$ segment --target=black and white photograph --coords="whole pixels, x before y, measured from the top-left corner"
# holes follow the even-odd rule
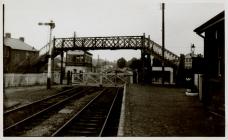
[[[83,138],[87,137],[104,138],[112,137],[117,138],[149,138],[153,139],[160,138],[182,138],[189,137],[195,139],[203,138],[208,139],[215,138],[226,139],[226,131],[227,122],[226,118],[225,73],[225,14],[226,7],[225,0],[3,0],[1,4],[2,30],[1,68],[2,94],[1,103],[2,133],[1,139],[45,138],[52,137],[57,139],[65,137],[72,138]]]

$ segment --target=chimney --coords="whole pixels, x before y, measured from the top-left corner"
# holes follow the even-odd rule
[[[5,38],[11,38],[11,33],[5,33]]]
[[[20,37],[19,40],[23,42],[24,42],[25,38],[24,40],[24,37]]]

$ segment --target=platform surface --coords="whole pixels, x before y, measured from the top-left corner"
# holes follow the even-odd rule
[[[185,137],[209,137],[213,136],[218,137],[225,136],[225,118],[220,117],[212,114],[205,110],[202,103],[200,101],[198,96],[191,97],[185,95],[185,89],[177,88],[156,86],[134,85],[129,85],[127,88],[125,98],[125,115],[124,124],[123,135],[129,137],[164,137],[168,136]]]

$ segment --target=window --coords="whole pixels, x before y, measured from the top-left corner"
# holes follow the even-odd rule
[[[85,58],[85,62],[88,63],[89,61],[89,57],[87,55]]]
[[[218,31],[216,29],[215,34],[215,39],[219,38],[218,37]]]
[[[80,60],[78,59],[80,59],[79,56],[76,56],[76,63],[79,63]]]
[[[75,62],[76,60],[76,56],[72,56],[72,62]]]
[[[222,56],[221,52],[222,54],[221,50],[222,51],[219,46],[218,51],[218,77],[221,77],[222,75],[222,64],[221,66],[222,61],[222,57],[221,54]]]
[[[80,61],[82,64],[83,60],[83,56],[80,56]]]
[[[29,52],[27,50],[26,52],[25,56],[26,54],[26,59],[30,58],[29,57]]]
[[[5,57],[9,57],[9,52],[10,50],[6,47],[4,47],[4,55]]]

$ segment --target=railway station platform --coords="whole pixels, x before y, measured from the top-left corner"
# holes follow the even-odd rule
[[[120,127],[118,134],[118,136],[123,137],[190,137],[225,137],[225,118],[213,114],[204,109],[203,104],[199,100],[198,96],[185,96],[185,89],[180,88],[145,85],[139,85],[133,84],[127,86],[123,104],[124,106],[122,112]],[[20,105],[26,104],[36,100],[38,100],[57,93],[67,87],[64,86],[55,86],[50,90],[46,90],[46,86],[39,86],[35,87],[31,87],[9,88],[5,90],[6,99],[4,99],[4,103],[12,104],[16,102]]]
[[[122,132],[119,132],[119,136],[134,137],[163,137],[167,136],[188,137],[225,137],[225,118],[212,114],[204,109],[203,104],[200,102],[198,97],[188,96],[185,95],[185,89],[177,88],[156,86],[134,85],[129,85],[126,89],[125,99],[124,114],[124,118],[121,125],[122,127]]]

